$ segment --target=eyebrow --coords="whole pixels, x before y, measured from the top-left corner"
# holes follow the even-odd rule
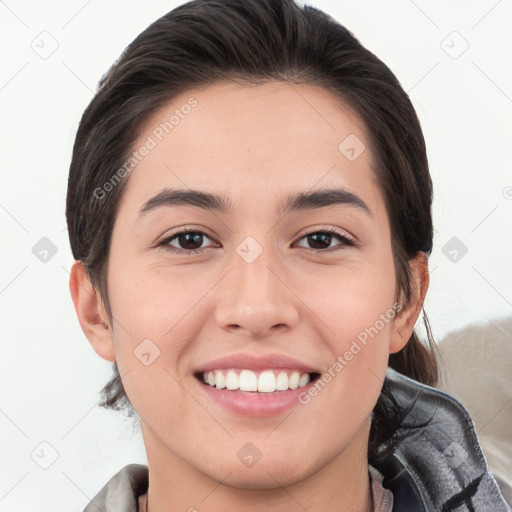
[[[208,210],[212,210],[222,214],[235,215],[235,208],[227,196],[188,189],[170,189],[166,188],[144,203],[139,212],[139,219],[150,211],[161,207],[176,206],[193,206]],[[324,189],[313,192],[298,192],[290,193],[281,204],[279,210],[281,214],[296,211],[309,210],[338,205],[347,205],[361,210],[371,217],[372,213],[370,209],[360,197],[344,188]]]

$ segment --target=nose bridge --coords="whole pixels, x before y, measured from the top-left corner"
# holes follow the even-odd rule
[[[247,237],[235,248],[235,252],[230,259],[231,271],[220,292],[221,296],[217,306],[217,321],[221,327],[236,327],[248,332],[253,335],[260,335],[275,326],[280,325],[293,326],[298,317],[292,294],[285,284],[284,275],[280,277],[281,267],[276,250],[268,239],[265,247],[253,237]]]
[[[266,244],[258,242],[255,238],[248,236],[235,248],[236,256],[233,254],[233,295],[242,303],[250,304],[252,302],[259,303],[258,307],[267,306],[268,308],[276,297],[276,283],[272,281],[277,278],[273,275],[271,268],[278,266],[275,250],[268,239]]]

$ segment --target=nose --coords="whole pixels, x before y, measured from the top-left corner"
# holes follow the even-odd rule
[[[293,329],[297,324],[299,317],[298,304],[299,300],[293,291],[288,274],[279,259],[271,255],[269,250],[265,249],[254,261],[250,262],[236,253],[230,261],[230,270],[226,277],[222,280],[217,290],[218,298],[215,315],[217,324],[220,328],[245,336],[259,338],[278,332]]]

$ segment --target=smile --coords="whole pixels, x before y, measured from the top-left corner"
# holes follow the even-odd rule
[[[265,393],[271,393],[279,391],[293,390],[307,385],[316,374],[304,373],[288,369],[268,369],[261,371],[254,371],[247,369],[217,369],[212,371],[206,371],[202,372],[202,376],[204,383],[217,389],[225,389],[231,391],[241,391]]]
[[[285,413],[292,408],[298,406],[305,407],[299,400],[299,395],[305,392],[320,378],[320,373],[308,373],[282,368],[257,371],[242,369],[231,368],[202,371],[195,374],[196,380],[207,399],[228,412],[243,416],[254,417],[270,417]]]

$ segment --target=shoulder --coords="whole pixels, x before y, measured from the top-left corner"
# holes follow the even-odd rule
[[[116,473],[96,495],[84,510],[84,512],[138,512],[138,497],[147,491],[148,483],[148,466],[139,464],[131,464],[126,466]]]
[[[506,512],[508,508],[493,477],[490,473],[470,415],[460,402],[447,393],[408,378],[389,368],[386,375],[386,384],[404,415],[404,421],[397,435],[400,440],[393,454],[378,469],[386,476],[384,484],[391,485],[397,506],[394,510],[407,510],[398,506],[402,496],[405,504],[415,502],[424,507],[415,510],[452,510],[458,507],[462,510],[489,510]]]

